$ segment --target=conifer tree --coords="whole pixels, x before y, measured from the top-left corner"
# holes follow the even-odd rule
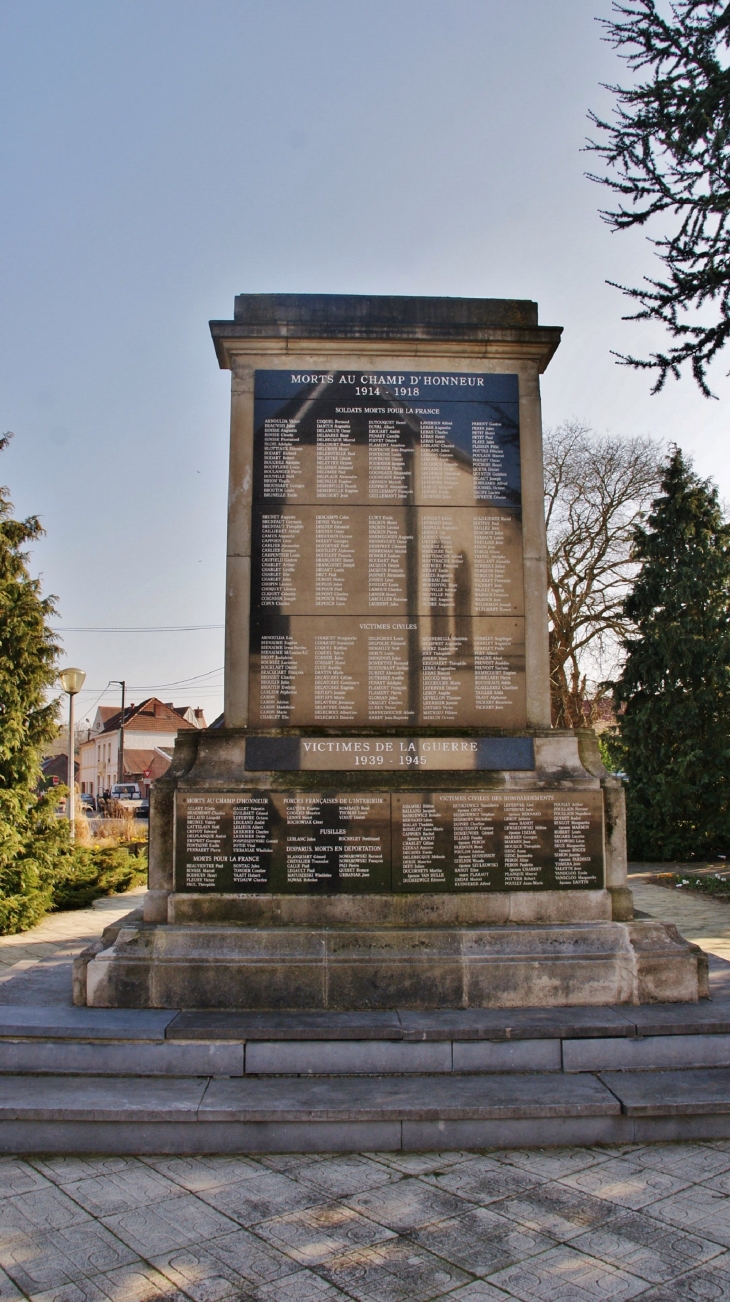
[[[57,702],[49,702],[47,694],[56,679],[57,645],[47,622],[54,610],[53,598],[41,596],[40,582],[29,575],[26,547],[44,533],[36,516],[20,521],[12,518],[13,509],[7,487],[0,487],[0,934],[18,931],[33,925],[52,904],[53,880],[62,861],[72,855],[66,824],[54,815],[60,791],[39,796],[37,791],[42,747],[57,734]],[[0,437],[0,450],[6,448],[10,435]]]
[[[625,60],[633,75],[629,86],[609,85],[616,101],[612,121],[589,115],[600,135],[587,146],[604,160],[609,172],[590,177],[609,188],[618,204],[601,215],[614,231],[634,228],[655,229],[652,243],[663,268],[657,279],[646,277],[640,286],[619,286],[638,308],[630,319],[658,323],[670,333],[671,346],[643,358],[618,355],[623,363],[655,373],[654,392],[662,388],[669,375],[678,378],[686,362],[703,394],[710,395],[706,370],[730,341],[730,5],[726,0],[614,0],[612,16],[601,20],[606,38]]]
[[[724,521],[715,486],[698,478],[677,447],[668,458],[660,496],[655,499],[647,524],[636,529],[634,554],[641,567],[625,608],[636,629],[625,641],[626,662],[614,690],[618,706],[624,708],[620,729],[624,763],[628,776],[627,795],[630,855],[642,859],[682,859],[730,853],[730,524]]]

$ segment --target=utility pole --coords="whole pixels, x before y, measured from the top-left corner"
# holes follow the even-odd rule
[[[125,714],[125,692],[126,684],[125,680],[109,680],[112,684],[121,686],[121,705],[120,728],[120,739],[118,753],[118,776],[117,781],[121,784],[124,780],[124,736]]]

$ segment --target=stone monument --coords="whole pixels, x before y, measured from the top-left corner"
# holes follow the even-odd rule
[[[123,927],[114,943],[87,962],[85,1000],[91,1005],[269,1009],[467,1008],[695,1000],[707,990],[702,954],[667,924],[635,920],[627,884],[623,787],[603,768],[593,732],[551,729],[539,377],[557,349],[562,330],[538,325],[537,305],[528,301],[314,295],[239,295],[232,320],[210,323],[220,366],[232,372],[224,726],[179,735],[171,768],[152,793],[150,883],[142,924]]]

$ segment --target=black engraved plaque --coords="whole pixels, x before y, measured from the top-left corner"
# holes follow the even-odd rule
[[[273,873],[274,888],[287,893],[324,893],[333,892],[360,893],[389,892],[391,885],[391,851],[390,796],[386,793],[342,793],[278,792],[272,795],[278,834]]]
[[[515,727],[525,726],[524,611],[517,376],[488,374],[257,371],[255,385],[254,481],[249,717],[253,725],[353,724]]]
[[[271,890],[271,868],[275,843],[273,803],[267,792],[256,792],[233,794],[220,792],[197,795],[176,793],[176,891],[241,893]]]
[[[270,792],[178,794],[176,826],[176,890],[186,892],[262,893],[356,893],[597,889],[603,888],[602,793],[598,790],[567,792],[473,792]]]
[[[414,891],[603,889],[603,848],[602,795],[601,791],[512,793],[475,791],[447,793],[419,792],[392,794],[393,856],[393,891]]]
[[[328,725],[406,725],[520,727],[525,725],[524,620],[472,618],[445,629],[419,620],[390,620],[355,617],[268,616],[252,611],[250,682],[250,718],[253,727]]]
[[[524,616],[520,520],[514,513],[491,509],[392,508],[311,506],[284,506],[276,509],[257,504],[253,514],[252,554],[253,558],[252,606],[267,615],[413,615],[450,621],[481,615]]]
[[[220,793],[193,795],[178,793],[176,800],[176,890],[186,892],[263,893],[388,892],[391,885],[390,795],[386,793],[253,792],[236,794]]]
[[[403,773],[426,770],[533,770],[535,766],[534,743],[532,737],[419,737],[349,736],[344,734],[337,737],[275,736],[248,737],[245,743],[245,768],[249,771],[359,770],[368,772],[388,770]]]

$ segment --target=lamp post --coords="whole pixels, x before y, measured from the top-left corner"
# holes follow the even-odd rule
[[[75,804],[75,738],[74,697],[82,688],[86,675],[84,671],[74,667],[69,667],[62,671],[59,676],[64,690],[69,695],[69,731],[68,764],[68,784],[69,792],[67,804],[67,815],[70,826],[70,839],[74,840]]]

